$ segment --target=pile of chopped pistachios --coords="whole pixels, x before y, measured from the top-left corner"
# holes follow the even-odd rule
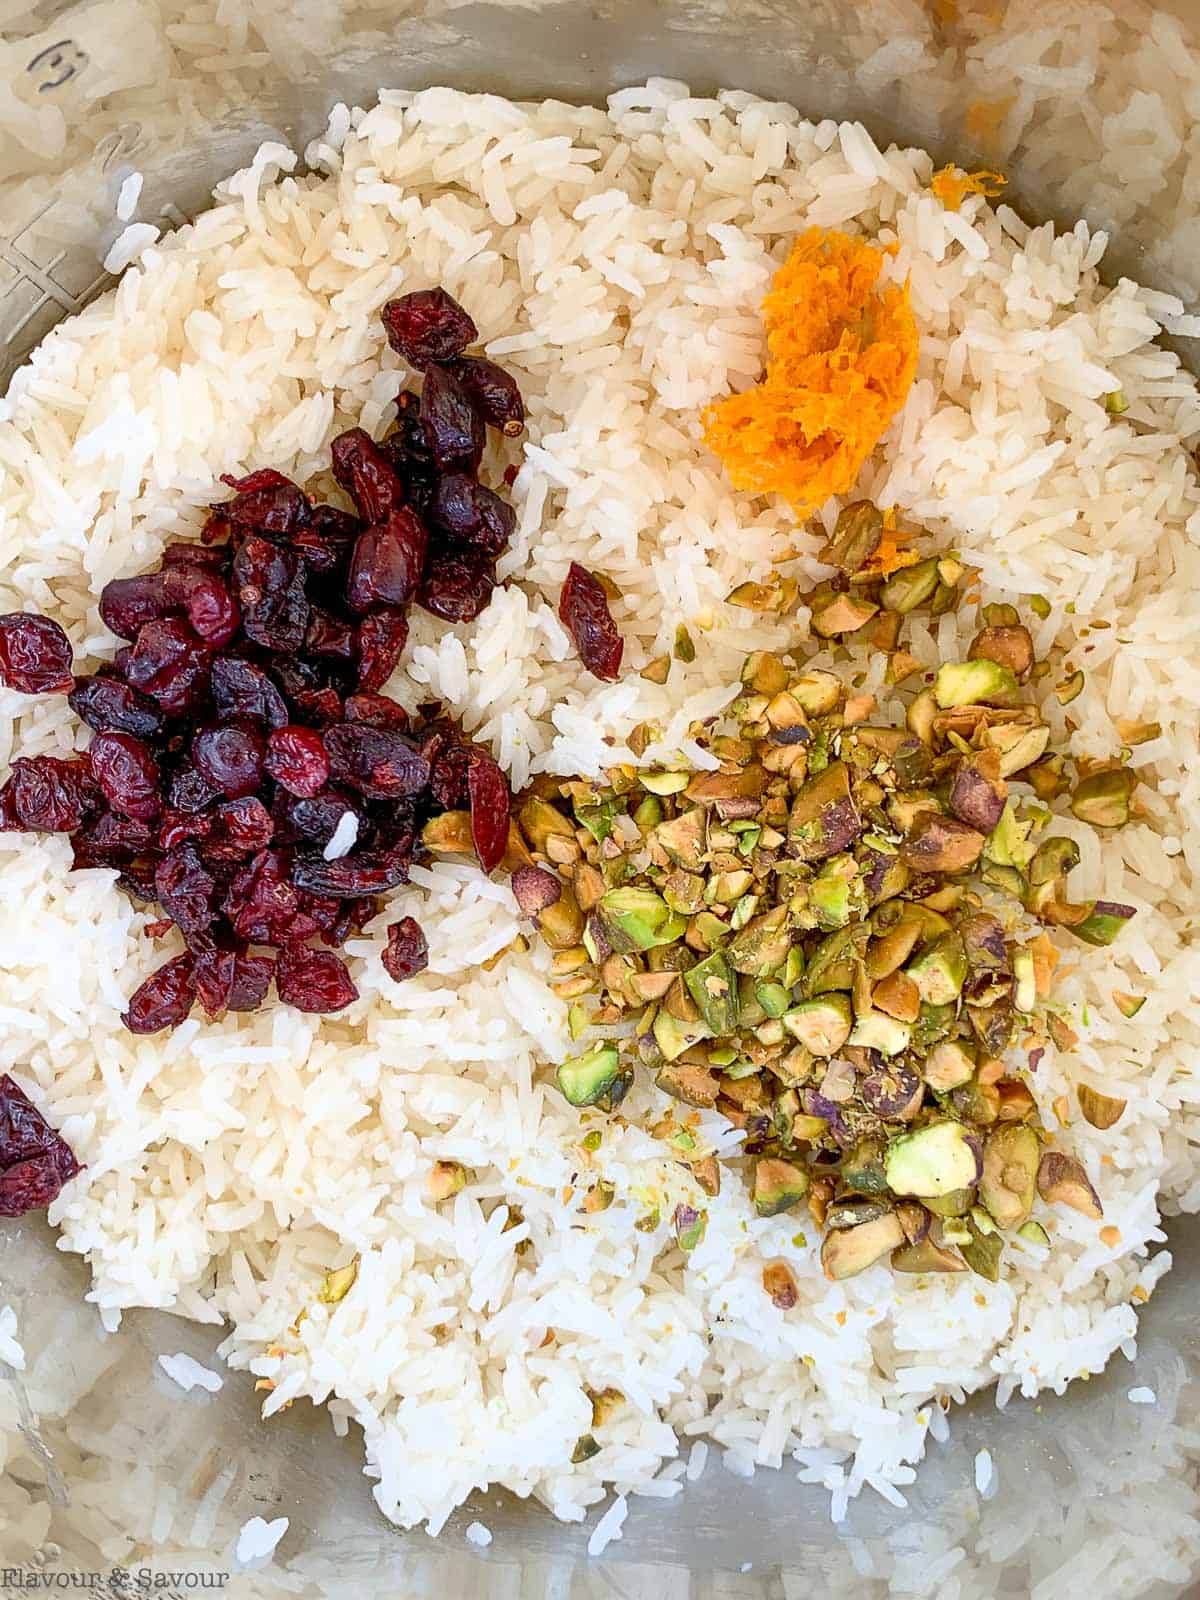
[[[1108,830],[1130,819],[1136,775],[1121,763],[1083,768],[1058,751],[1028,687],[1049,675],[1014,607],[987,605],[967,656],[925,674],[900,727],[870,721],[876,701],[833,672],[761,650],[748,656],[729,716],[690,730],[720,763],[716,771],[618,766],[602,782],[540,780],[518,806],[512,882],[519,903],[553,951],[556,991],[570,1002],[571,1036],[583,1042],[593,1027],[606,1035],[558,1067],[557,1083],[572,1105],[616,1108],[639,1070],[688,1107],[715,1108],[745,1132],[753,1205],[766,1217],[805,1202],[825,1234],[821,1258],[828,1277],[847,1278],[885,1255],[902,1272],[975,1272],[995,1281],[1007,1230],[1045,1245],[1048,1236],[1031,1215],[1037,1196],[1100,1218],[1100,1203],[1079,1160],[1051,1146],[1026,1079],[1048,1039],[1065,1048],[1074,1038],[1048,1002],[1056,952],[1038,923],[1108,946],[1134,910],[1121,904],[1070,901],[1066,881],[1080,854],[1073,840],[1052,833],[1048,800],[1067,793],[1074,816]],[[907,557],[886,576],[876,560],[885,520],[870,503],[847,507],[822,555],[837,574],[806,597],[819,648],[856,636],[887,653],[891,685],[922,672],[900,643],[905,617],[923,606],[938,616],[961,603],[972,574],[956,556]],[[1089,1089],[1081,1109],[1095,1127],[1111,1126],[1124,1104]],[[707,1193],[717,1193],[719,1165],[698,1149],[696,1173]],[[657,730],[640,728],[632,748],[645,750]]]

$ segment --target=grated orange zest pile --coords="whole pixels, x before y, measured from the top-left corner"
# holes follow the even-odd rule
[[[936,172],[929,187],[946,209],[957,211],[967,194],[980,194],[988,198],[995,198],[1002,192],[1007,183],[1006,177],[999,173],[984,169],[969,174],[952,164]]]
[[[753,389],[715,404],[705,415],[705,442],[723,462],[733,484],[742,490],[783,495],[803,515],[852,487],[865,461],[906,398],[916,370],[918,338],[907,286],[875,289],[885,255],[878,248],[840,232],[813,228],[798,239],[762,305],[767,328],[768,362],[764,379]]]

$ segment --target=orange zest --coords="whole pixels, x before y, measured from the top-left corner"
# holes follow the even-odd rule
[[[989,198],[994,198],[1001,194],[1007,183],[1006,176],[983,168],[970,174],[951,164],[934,174],[930,186],[932,192],[947,210],[958,211],[967,194],[979,194]]]
[[[881,250],[843,233],[813,228],[799,238],[775,278],[763,305],[769,357],[765,377],[754,388],[714,404],[705,415],[705,443],[722,461],[735,487],[761,494],[781,494],[803,515],[852,487],[866,459],[907,397],[916,370],[918,337],[907,286],[876,287],[885,256]]]

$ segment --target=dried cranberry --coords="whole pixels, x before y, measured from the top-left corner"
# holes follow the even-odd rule
[[[471,747],[467,782],[473,842],[481,865],[489,874],[499,864],[505,853],[508,841],[511,800],[508,784],[503,772],[491,755],[477,747]]]
[[[386,520],[365,529],[355,543],[347,584],[347,600],[352,608],[362,612],[376,605],[403,606],[411,597],[420,578],[428,550],[428,533],[423,523],[409,507],[401,506],[390,512]]]
[[[386,852],[366,852],[329,861],[319,854],[297,856],[293,869],[293,882],[300,888],[312,894],[342,898],[352,898],[382,894],[408,881],[411,854],[394,847]]]
[[[424,431],[417,415],[417,403],[414,397],[401,395],[399,401],[412,400],[413,408],[411,414],[404,412],[396,430],[381,442],[380,448],[403,481],[407,500],[419,511],[423,510],[433,492],[439,473],[425,440]]]
[[[80,763],[47,756],[14,759],[6,791],[14,816],[22,829],[40,832],[71,832],[79,827],[90,805],[89,785]]]
[[[211,833],[214,824],[212,813],[192,812],[168,807],[159,819],[157,838],[158,848],[168,851],[189,841],[205,841]]]
[[[117,881],[118,887],[132,899],[150,904],[155,901],[156,893],[153,864],[147,861],[136,861],[126,865],[119,874]]]
[[[398,732],[374,728],[360,722],[338,724],[326,731],[325,743],[335,777],[350,784],[368,796],[386,799],[419,793],[429,782],[429,766],[410,739]]]
[[[215,547],[194,541],[172,541],[163,547],[161,561],[164,569],[175,566],[189,566],[220,573],[227,570],[231,554],[228,546]]]
[[[125,675],[131,686],[153,697],[164,710],[173,715],[183,714],[201,699],[207,687],[209,652],[187,622],[179,617],[147,622],[140,630],[127,663]]]
[[[60,1185],[81,1170],[71,1151],[62,1138],[9,1075],[0,1075],[0,1167],[5,1169],[45,1156],[57,1164],[60,1174]],[[19,1212],[0,1213],[14,1216]]]
[[[210,1018],[219,1016],[226,1011],[233,982],[236,954],[234,950],[222,948],[211,940],[197,938],[194,956],[193,975],[197,999],[202,1008]]]
[[[202,932],[212,924],[216,914],[214,901],[216,886],[214,878],[206,869],[194,845],[189,843],[175,847],[159,860],[155,872],[155,883],[158,901],[167,915],[171,917],[186,937]]]
[[[239,860],[265,849],[274,836],[275,823],[263,803],[255,797],[228,800],[218,805],[211,814],[211,826],[205,846],[205,854],[212,860]]]
[[[374,727],[392,729],[403,732],[409,727],[409,716],[404,707],[388,697],[373,691],[360,690],[346,699],[344,709],[346,721],[364,723]]]
[[[426,938],[419,924],[411,917],[406,917],[388,926],[388,945],[381,955],[382,964],[389,975],[395,982],[402,982],[415,976],[428,967],[428,947]]]
[[[518,385],[511,375],[493,362],[480,357],[461,357],[449,363],[450,370],[484,420],[510,437],[518,436],[524,427],[525,411]]]
[[[318,729],[325,729],[342,720],[343,713],[341,699],[331,687],[319,689],[305,689],[294,695],[296,716],[302,718],[305,724]]]
[[[230,642],[238,632],[241,620],[238,608],[226,584],[219,575],[194,565],[175,565],[164,570],[165,593],[173,605],[185,610],[194,632],[212,649],[220,649]]]
[[[439,805],[448,810],[459,809],[468,802],[468,775],[474,753],[466,746],[446,740],[431,761],[430,791]]]
[[[265,539],[251,536],[244,540],[234,558],[233,579],[236,596],[241,607],[245,634],[255,643],[273,652],[293,654],[302,648],[308,618],[308,606],[303,583],[303,564],[297,554]]]
[[[382,316],[391,347],[413,366],[422,369],[430,363],[452,360],[479,337],[476,325],[462,306],[441,287],[413,292],[392,300],[383,306]]]
[[[195,998],[195,986],[193,972],[193,956],[184,954],[169,961],[152,973],[131,997],[128,1010],[122,1014],[122,1020],[128,1030],[137,1034],[151,1034],[177,1025],[188,1016]]]
[[[112,579],[101,591],[99,606],[101,618],[113,634],[133,642],[145,625],[166,616],[173,608],[166,591],[166,574],[157,571],[126,578]]]
[[[68,703],[81,720],[98,732],[120,732],[141,739],[152,739],[162,731],[163,713],[151,698],[142,694],[117,678],[98,675],[76,679],[74,688],[68,696]]]
[[[146,822],[112,811],[105,811],[87,820],[75,831],[72,841],[76,866],[123,866],[155,847],[156,831]]]
[[[173,774],[169,784],[167,795],[169,806],[182,812],[193,813],[203,812],[220,797],[220,790],[216,788],[190,763],[185,763]]]
[[[258,722],[271,729],[283,726],[289,721],[287,704],[279,689],[265,671],[249,662],[236,657],[222,656],[213,661],[211,679],[212,697],[220,721],[249,720]]]
[[[156,817],[161,809],[161,776],[158,764],[149,746],[131,735],[113,730],[96,734],[88,751],[91,772],[112,809],[147,823]]]
[[[260,469],[240,479],[227,474],[222,474],[222,481],[237,491],[235,497],[215,508],[221,515],[239,527],[258,529],[272,533],[285,535],[308,522],[310,511],[308,499],[292,481],[273,469]]]
[[[65,1159],[56,1153],[43,1154],[13,1165],[0,1174],[0,1217],[17,1217],[48,1205],[57,1197],[65,1181],[81,1169],[64,1143]]]
[[[279,783],[298,797],[310,798],[318,794],[328,782],[330,765],[320,734],[309,728],[290,725],[271,733],[268,738],[265,771]]]
[[[610,613],[607,597],[599,581],[577,562],[572,562],[560,596],[559,615],[574,640],[584,666],[595,676],[605,681],[613,681],[618,677],[623,651],[623,642]]]
[[[473,473],[481,462],[485,439],[484,421],[457,380],[445,367],[431,366],[426,373],[421,397],[420,418],[426,444],[438,467],[444,471],[454,467],[464,467]]]
[[[229,991],[227,1002],[228,1010],[235,1012],[247,1012],[259,1009],[264,1001],[275,971],[275,962],[271,957],[239,955],[235,959],[232,984]]]
[[[222,906],[238,936],[252,943],[279,945],[288,941],[308,938],[318,931],[315,921],[302,911],[297,892],[289,879],[287,860],[279,851],[263,850],[235,876]]]
[[[312,950],[292,945],[280,951],[275,973],[277,991],[282,1001],[305,1013],[331,1013],[341,1010],[358,998],[358,992],[343,961],[331,952]]]
[[[344,814],[348,811],[355,816],[358,827],[356,837],[360,842],[367,826],[366,813],[361,800],[343,789],[329,788],[313,798],[297,798],[280,791],[276,800],[276,826],[280,837],[314,843],[323,847],[333,836]]]
[[[339,484],[351,498],[364,521],[369,524],[380,523],[406,503],[403,484],[389,459],[362,428],[353,428],[334,438],[331,447],[333,474]]]
[[[73,652],[69,639],[59,624],[51,619],[36,613],[13,613],[0,616],[0,684],[26,694],[65,692],[71,689]]]
[[[352,661],[357,653],[357,641],[355,631],[351,626],[328,612],[312,605],[305,637],[305,649],[308,654]]]
[[[378,690],[386,683],[396,669],[408,639],[408,623],[402,611],[389,608],[381,608],[368,614],[361,623],[358,636],[358,649],[359,655],[357,677],[359,689],[371,692]]]
[[[202,731],[192,744],[192,758],[198,771],[207,782],[230,798],[239,798],[253,794],[259,787],[263,777],[266,748],[261,732],[251,725],[226,724]]]
[[[474,547],[494,558],[502,553],[511,538],[517,520],[513,508],[466,472],[448,472],[439,479],[430,501],[427,514],[431,525],[451,540]]]
[[[430,554],[417,594],[417,601],[430,613],[449,622],[465,622],[476,619],[488,604],[495,584],[494,561],[481,551],[463,547],[437,549]]]

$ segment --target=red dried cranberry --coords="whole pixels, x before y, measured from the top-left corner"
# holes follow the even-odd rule
[[[479,549],[494,558],[502,553],[511,538],[517,520],[513,508],[466,472],[448,472],[439,479],[429,503],[428,512],[430,523],[449,539]]]
[[[488,604],[495,584],[494,561],[483,552],[465,547],[448,547],[431,552],[417,594],[417,601],[430,613],[449,622],[465,622],[476,619]]]
[[[525,411],[518,384],[507,371],[485,358],[461,357],[449,363],[449,368],[485,421],[511,438],[518,436],[524,427]]]
[[[333,688],[328,687],[320,689],[307,689],[299,691],[294,697],[296,714],[306,725],[320,729],[325,729],[342,720],[343,712],[341,699]]]
[[[357,640],[353,627],[326,611],[312,605],[305,637],[305,650],[310,655],[352,661],[357,653]]]
[[[239,527],[259,529],[271,533],[285,535],[308,522],[310,510],[308,499],[292,481],[273,469],[261,469],[239,479],[227,474],[222,474],[222,481],[237,491],[233,499],[222,503],[215,509],[224,517]]]
[[[91,773],[112,809],[141,821],[150,822],[161,810],[161,776],[159,767],[149,746],[131,735],[113,730],[96,734],[88,751]]]
[[[163,569],[174,566],[189,566],[220,573],[227,570],[232,552],[228,546],[214,547],[191,540],[185,541],[172,541],[163,547],[161,560]]]
[[[220,721],[249,720],[258,722],[271,729],[283,726],[289,721],[287,704],[279,689],[265,671],[249,662],[236,657],[222,656],[213,661],[211,679],[212,697]]]
[[[386,608],[381,608],[365,616],[360,626],[358,638],[358,685],[360,690],[377,691],[391,677],[399,662],[408,639],[408,623],[402,611]]]
[[[155,870],[155,883],[158,901],[167,915],[171,917],[186,937],[203,932],[212,924],[216,914],[214,902],[216,885],[213,876],[206,870],[194,845],[188,842],[173,849],[160,859]]]
[[[331,1013],[341,1010],[358,998],[358,992],[343,961],[331,952],[312,950],[293,945],[284,948],[279,955],[275,975],[277,991],[282,1001],[305,1013]]]
[[[72,832],[78,828],[91,804],[89,784],[81,763],[46,756],[13,759],[11,776],[5,788],[14,817],[22,829],[39,832]]]
[[[471,747],[467,782],[473,840],[481,866],[489,873],[499,864],[507,849],[511,803],[509,787],[503,772],[491,755],[477,747]]]
[[[227,586],[219,575],[194,565],[176,565],[164,569],[165,593],[174,606],[184,609],[194,632],[212,649],[220,649],[230,642],[238,632],[241,620],[238,608]]]
[[[444,741],[436,754],[431,760],[430,791],[438,804],[448,810],[459,809],[468,802],[468,776],[473,754],[469,748],[455,742]]]
[[[156,841],[155,830],[146,822],[111,811],[105,811],[87,820],[75,831],[72,841],[76,866],[123,866],[154,848]]]
[[[248,638],[269,651],[293,655],[302,648],[308,617],[308,606],[303,583],[303,565],[298,555],[262,538],[250,536],[243,541],[234,558],[233,569],[234,589],[242,611],[243,627]]]
[[[357,825],[356,840],[361,843],[369,826],[363,801],[346,790],[331,787],[309,800],[292,796],[282,789],[277,791],[274,812],[277,839],[281,842],[303,841],[324,847],[333,836],[343,815],[348,811],[354,815]]]
[[[210,1018],[220,1016],[227,1010],[229,997],[233,982],[236,955],[234,950],[221,948],[211,940],[200,937],[195,940],[193,975],[198,1003]]]
[[[438,470],[429,451],[417,412],[418,402],[414,396],[401,395],[397,403],[412,401],[411,413],[404,411],[395,431],[381,442],[380,448],[403,481],[407,500],[419,511],[423,511],[436,484]]]
[[[411,917],[406,917],[388,926],[388,945],[381,955],[382,964],[389,975],[395,982],[402,982],[415,976],[428,967],[428,947],[426,938],[419,924]]]
[[[173,715],[182,715],[201,699],[207,684],[209,652],[187,622],[179,617],[147,622],[140,630],[126,665],[125,675],[131,686],[153,697],[164,710]]]
[[[113,634],[133,642],[145,625],[166,616],[173,608],[166,592],[166,574],[156,571],[127,578],[112,579],[101,591],[99,606],[101,618]]]
[[[59,624],[51,619],[36,613],[13,613],[0,616],[0,684],[23,693],[34,694],[69,691],[73,684],[72,671],[73,652],[69,639]]]
[[[308,938],[318,931],[316,923],[302,911],[297,893],[288,876],[288,861],[279,851],[263,850],[235,876],[222,906],[238,936],[252,943],[280,945],[288,941]]]
[[[572,562],[560,596],[559,615],[574,640],[584,666],[594,675],[604,681],[613,681],[618,677],[623,651],[623,641],[612,618],[604,589],[595,577],[577,562]]]
[[[166,851],[193,840],[204,841],[210,836],[213,826],[213,815],[209,813],[192,812],[170,808],[161,815],[158,827],[157,842],[160,849]]]
[[[67,1146],[63,1144],[66,1159],[56,1153],[44,1154],[16,1164],[0,1173],[0,1217],[17,1217],[48,1205],[57,1197],[65,1181],[81,1170]]]
[[[98,732],[120,732],[141,739],[152,739],[161,732],[164,718],[161,711],[151,698],[138,692],[117,678],[98,675],[76,679],[74,690],[68,695],[68,704],[86,724]]]
[[[263,850],[272,841],[275,827],[273,819],[261,801],[254,797],[226,800],[211,813],[211,829],[205,844],[205,854],[213,860],[239,860]]]
[[[354,428],[336,436],[331,445],[333,475],[339,484],[351,498],[364,521],[369,524],[382,522],[405,503],[404,487],[391,462],[363,428]]]
[[[385,799],[417,794],[428,785],[429,766],[410,739],[401,733],[372,727],[360,722],[337,724],[326,731],[325,744],[335,777],[350,784],[368,796]]]
[[[409,716],[404,707],[388,697],[373,691],[360,690],[346,699],[344,708],[346,721],[364,723],[374,727],[392,729],[403,732],[409,727]]]
[[[293,869],[293,880],[298,887],[312,894],[342,898],[353,898],[383,894],[408,881],[411,853],[395,846],[387,852],[366,852],[329,861],[319,854],[297,856]]]
[[[121,1019],[128,1030],[136,1034],[151,1034],[177,1025],[188,1016],[195,998],[192,955],[184,954],[169,961],[159,968],[137,989]]]
[[[318,794],[328,782],[330,765],[320,734],[310,728],[290,725],[271,733],[267,741],[266,772],[291,793],[303,798],[310,798]]]
[[[266,747],[261,733],[251,725],[226,724],[201,732],[193,742],[191,754],[197,770],[207,782],[230,798],[239,798],[253,794],[259,788],[263,775]]]
[[[426,444],[438,467],[444,471],[458,466],[474,472],[481,462],[485,440],[485,426],[482,418],[455,377],[444,367],[431,366],[426,373],[421,397],[420,418]]]
[[[235,1012],[249,1012],[259,1009],[264,1001],[275,971],[275,962],[271,957],[240,955],[235,958],[232,984],[229,991],[227,1002],[228,1010]]]
[[[423,523],[409,507],[401,506],[390,512],[386,520],[365,529],[356,542],[352,556],[347,584],[347,601],[354,610],[365,611],[376,605],[404,606],[411,597],[420,578],[428,550],[428,533]]]
[[[200,813],[212,805],[220,796],[220,791],[209,783],[190,763],[185,763],[173,774],[168,787],[168,802],[171,807],[186,813]]]
[[[476,325],[462,306],[441,287],[413,292],[394,299],[383,305],[382,316],[391,347],[413,366],[423,370],[429,363],[450,361],[478,338]]]
[[[45,1156],[57,1165],[60,1175],[60,1185],[81,1170],[67,1144],[7,1073],[0,1077],[0,1167],[5,1169]],[[0,1214],[15,1215],[21,1213],[9,1212]]]

